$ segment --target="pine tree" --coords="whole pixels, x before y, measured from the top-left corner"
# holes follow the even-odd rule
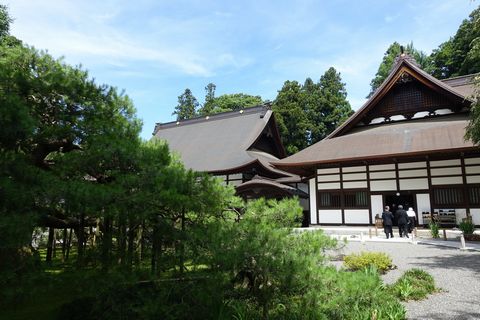
[[[323,139],[332,132],[353,113],[350,104],[347,100],[347,94],[345,84],[341,80],[341,75],[337,72],[335,68],[331,67],[322,76],[318,84],[319,98],[316,109],[310,110],[309,115],[309,119],[311,131],[311,144],[315,143]]]
[[[205,101],[203,105],[197,112],[201,115],[207,115],[212,114],[213,111],[215,107],[215,95],[216,85],[212,83],[209,83],[205,88],[206,93],[205,97]]]
[[[304,99],[302,92],[302,85],[296,81],[286,81],[274,101],[272,108],[274,110],[276,119],[278,124],[282,141],[288,154],[293,154],[308,146],[308,130],[307,132],[308,124],[307,116],[305,112]]]
[[[175,108],[175,111],[171,115],[177,115],[177,120],[183,120],[192,118],[197,115],[197,109],[199,106],[197,99],[193,95],[190,89],[187,88],[182,95],[178,96],[178,104]]]
[[[347,95],[344,82],[342,84],[340,74],[332,67],[325,72],[318,83],[314,83],[312,79],[307,78],[302,85],[295,81],[286,81],[276,97],[272,107],[275,113],[283,143],[286,149],[288,154],[293,154],[323,139],[352,114],[352,111],[349,103],[346,99]]]

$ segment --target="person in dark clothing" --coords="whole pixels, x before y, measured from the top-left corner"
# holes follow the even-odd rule
[[[387,240],[389,237],[394,238],[392,228],[394,216],[393,215],[389,210],[389,208],[390,207],[386,206],[383,211],[382,215],[384,230]]]
[[[393,217],[393,226],[397,226],[397,222],[396,213],[397,208],[396,204],[392,204],[391,206],[391,210]]]
[[[399,205],[395,215],[397,217],[397,221],[399,230],[399,234],[401,238],[403,234],[408,238],[409,238],[408,233],[408,216],[402,205]]]

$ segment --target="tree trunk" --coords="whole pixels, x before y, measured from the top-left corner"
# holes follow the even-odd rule
[[[133,262],[134,251],[135,245],[135,225],[131,218],[130,220],[129,218],[128,238],[127,255],[127,262],[126,260],[128,270],[131,271]]]
[[[119,224],[118,228],[119,232],[118,237],[118,262],[120,265],[124,265],[126,261],[126,222],[124,217],[120,216],[119,219]]]
[[[185,209],[182,209],[181,220],[181,225],[180,244],[180,275],[183,275],[185,267],[185,249],[184,245],[185,225]]]
[[[65,262],[66,252],[67,232],[67,228],[65,228],[63,229],[62,246],[62,255],[61,260],[63,264]]]
[[[144,223],[142,220],[142,222],[139,226],[137,232],[137,241],[135,245],[136,248],[135,253],[135,263],[136,265],[140,265],[142,261],[144,256],[143,252],[144,248],[144,242],[143,235]]]
[[[104,219],[102,249],[102,267],[104,271],[106,271],[110,268],[111,264],[111,260],[112,240],[112,222],[110,218],[109,217],[105,217]]]
[[[72,234],[72,228],[70,228],[68,240],[66,251],[65,261],[68,261],[71,245],[73,232]]]
[[[157,272],[157,258],[158,246],[158,242],[157,238],[158,228],[156,224],[153,226],[152,239],[152,243],[151,262],[151,271],[152,275],[155,275]]]
[[[50,227],[49,230],[47,245],[46,262],[50,263],[52,261],[52,257],[54,242],[54,228]]]
[[[84,253],[85,249],[84,244],[85,240],[84,227],[84,214],[82,211],[80,218],[79,228],[76,230],[77,236],[77,267],[79,268],[83,267],[84,263]]]

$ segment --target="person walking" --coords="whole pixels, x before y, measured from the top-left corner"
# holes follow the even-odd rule
[[[394,216],[393,215],[389,210],[390,209],[389,206],[385,206],[384,210],[382,214],[383,225],[384,227],[384,231],[386,235],[386,238],[389,239],[389,235],[392,239],[394,237],[393,235],[393,231],[392,229]]]
[[[395,215],[397,218],[397,222],[399,230],[399,234],[402,238],[404,234],[409,239],[407,226],[408,224],[408,216],[402,205],[399,205]]]
[[[408,229],[409,233],[412,233],[413,230],[416,226],[416,216],[415,212],[412,207],[409,207],[408,212],[407,210],[408,222]]]

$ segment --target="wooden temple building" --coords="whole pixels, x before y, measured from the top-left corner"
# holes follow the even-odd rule
[[[464,138],[468,122],[473,90],[473,76],[458,77],[441,81],[424,72],[407,54],[398,58],[389,76],[365,104],[342,125],[323,140],[291,156],[274,163],[277,168],[300,175],[309,183],[310,225],[372,225],[375,221],[375,214],[381,214],[384,205],[394,206],[401,205],[414,208],[420,224],[425,223],[424,218],[430,217],[430,213],[451,214],[457,223],[468,215],[476,225],[480,225],[480,153],[478,148]]]
[[[171,150],[180,156],[185,166],[196,171],[206,172],[219,177],[227,184],[235,187],[237,194],[247,199],[262,197],[279,199],[284,197],[299,196],[304,206],[308,211],[308,187],[306,183],[302,183],[298,175],[286,172],[272,166],[271,162],[278,161],[286,156],[272,110],[266,105],[207,116],[161,124],[157,124],[153,133],[154,138],[166,140]]]

